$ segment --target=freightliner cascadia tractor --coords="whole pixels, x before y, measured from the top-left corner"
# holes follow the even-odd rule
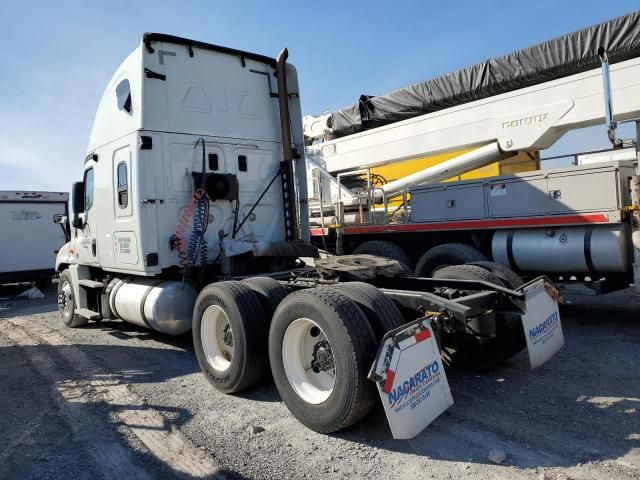
[[[168,35],[149,33],[119,68],[108,85],[98,107],[83,167],[83,180],[73,185],[72,239],[60,250],[55,264],[59,277],[58,306],[63,323],[74,328],[105,319],[118,319],[173,336],[192,331],[195,354],[204,375],[215,389],[232,395],[272,376],[284,404],[301,423],[318,432],[336,432],[366,416],[380,396],[395,438],[412,438],[453,403],[443,365],[477,368],[491,366],[527,348],[533,368],[548,359],[563,345],[555,288],[541,276],[524,285],[507,267],[489,262],[443,268],[435,278],[416,277],[399,261],[366,254],[317,259],[313,268],[300,259],[317,257],[317,249],[309,241],[309,218],[303,130],[296,70],[286,62],[286,48],[276,59]]]

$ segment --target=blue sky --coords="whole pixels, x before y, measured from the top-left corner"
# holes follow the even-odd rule
[[[299,70],[304,113],[317,113],[351,104],[362,94],[378,94],[581,28],[640,8],[639,0],[577,1],[538,0],[534,2],[474,1],[427,2],[402,0],[357,2],[333,1],[260,2],[256,1],[108,1],[7,1],[0,3],[0,43],[4,46],[0,59],[0,190],[68,190],[71,182],[79,179],[93,116],[104,87],[121,61],[137,46],[144,31],[168,33],[273,56],[285,45],[290,49],[290,60]],[[608,147],[603,128],[593,128],[565,136],[546,155]],[[633,132],[629,124],[621,130],[627,137]]]

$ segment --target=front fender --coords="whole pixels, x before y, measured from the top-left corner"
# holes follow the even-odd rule
[[[71,241],[63,245],[58,251],[55,262],[55,271],[58,272],[65,269],[67,264],[76,263],[74,259],[71,247]]]

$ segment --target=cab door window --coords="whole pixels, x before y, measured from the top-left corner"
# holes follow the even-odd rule
[[[128,204],[128,191],[129,193],[128,184],[128,179],[127,164],[124,162],[120,162],[117,167],[117,194],[118,204],[121,209],[127,208]]]
[[[94,168],[90,168],[85,171],[84,178],[84,188],[85,198],[84,203],[85,207],[84,211],[86,212],[89,211],[93,204],[94,192]]]
[[[130,216],[131,218],[134,200],[133,195],[134,183],[134,170],[132,167],[131,145],[125,145],[113,152],[112,163],[112,181],[111,186],[113,198],[113,208],[115,217],[119,219],[123,219]]]

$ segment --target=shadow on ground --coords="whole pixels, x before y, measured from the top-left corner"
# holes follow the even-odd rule
[[[575,466],[589,461],[616,460],[640,467],[640,362],[638,355],[640,351],[640,303],[635,296],[630,300],[628,291],[593,299],[578,298],[561,309],[566,346],[549,362],[534,371],[530,371],[526,351],[488,372],[470,373],[448,369],[447,373],[455,404],[412,441],[392,441],[381,405],[362,423],[334,436],[344,440],[441,460],[489,464],[488,455],[493,448],[503,450],[508,456],[507,463],[522,468]]]
[[[7,285],[0,285],[0,319],[12,317],[18,315],[34,314],[51,312],[57,310],[56,299],[56,292],[57,284],[48,288],[43,292],[45,297],[41,299],[30,299],[27,297],[21,297],[20,294],[31,288],[32,284],[11,284]]]
[[[488,372],[470,373],[447,370],[455,405],[412,441],[393,441],[380,404],[365,420],[333,437],[348,442],[437,460],[489,464],[488,453],[494,449],[504,450],[508,464],[523,468],[575,466],[590,461],[617,460],[640,466],[640,376],[638,354],[640,347],[640,329],[636,320],[639,303],[623,294],[596,299],[579,300],[561,309],[566,346],[555,358],[535,371],[529,371],[526,355],[522,354]],[[170,337],[118,321],[91,323],[84,328],[113,336],[125,344],[118,345],[76,345],[92,358],[109,358],[109,375],[125,383],[163,383],[172,378],[199,372],[190,335]],[[32,381],[33,373],[22,374],[25,359],[34,354],[29,349],[44,351],[60,359],[63,347],[40,345],[33,347],[9,347],[0,349],[0,377],[13,394],[0,396],[0,408],[9,413],[4,418],[17,423],[0,426],[9,429],[8,442],[17,441],[33,420],[27,412],[40,411],[54,415],[38,404],[22,409],[20,398],[14,403],[5,399],[20,394],[16,385],[26,382],[26,391],[38,390],[42,379]],[[280,401],[276,388],[266,383],[237,396],[244,400]],[[174,426],[180,427],[192,418],[186,409],[159,407]],[[104,422],[114,414],[113,406],[93,405],[81,408],[94,408]],[[134,346],[133,340],[160,342],[175,348],[169,349]],[[43,420],[38,422],[41,437],[50,437],[50,431]],[[15,370],[5,367],[17,363],[22,367]],[[23,402],[38,402],[39,398],[25,398]],[[141,455],[143,463],[156,461]],[[75,373],[64,370],[71,380]]]
[[[164,421],[161,425],[138,425],[133,427],[169,432],[173,428],[179,428],[191,419],[189,411],[184,408],[155,405],[152,399],[142,405],[121,404],[88,398],[68,398],[61,395],[61,389],[94,381],[110,384],[162,383],[170,378],[196,372],[198,368],[194,361],[171,362],[184,352],[162,351],[164,360],[175,365],[171,368],[136,368],[135,363],[130,363],[132,350],[139,355],[157,355],[160,351],[142,347],[81,345],[67,346],[40,345],[5,346],[0,348],[0,408],[3,414],[0,418],[0,478],[61,478],[88,479],[103,478],[105,469],[98,467],[89,450],[103,448],[116,465],[120,454],[131,456],[133,469],[155,478],[194,478],[159,460],[140,447],[127,431],[120,428],[118,413],[151,407],[162,414]],[[77,349],[94,359],[97,354],[123,360],[110,365],[108,373],[100,368],[92,375],[80,372],[67,362],[69,358],[77,354]],[[55,378],[44,374],[35,364],[50,359],[56,363]],[[220,470],[210,478],[242,478],[233,472]]]

